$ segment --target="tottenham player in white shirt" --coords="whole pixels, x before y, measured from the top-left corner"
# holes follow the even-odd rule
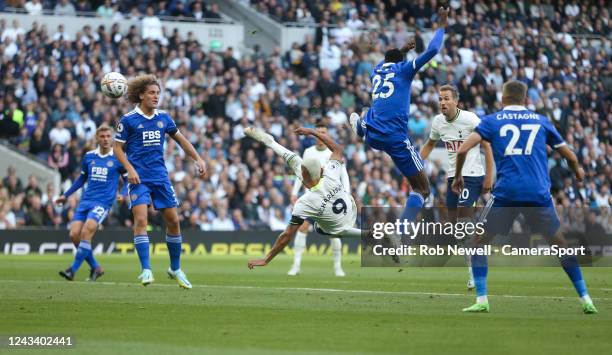
[[[289,276],[294,276],[300,273],[302,256],[306,248],[306,238],[312,224],[306,219],[298,230],[294,242],[294,259],[293,264],[288,273]],[[318,160],[323,167],[329,160],[332,153],[330,149],[318,138],[315,144],[304,151],[303,160],[312,158]],[[342,244],[340,238],[330,238],[330,244],[332,251],[333,258],[334,274],[339,277],[346,276],[341,266],[342,248]],[[298,200],[298,196],[302,187],[302,180],[298,178],[295,181],[291,196],[291,203],[294,204]],[[346,191],[350,193],[350,185],[348,175],[345,167],[341,173],[342,184],[346,187]],[[327,126],[322,123],[317,123],[315,130],[320,133],[327,134]]]
[[[449,212],[449,216],[452,220],[469,221],[472,217],[474,210],[469,207],[474,207],[481,193],[488,193],[492,187],[493,156],[490,144],[486,142],[481,142],[485,158],[484,166],[480,150],[480,146],[476,146],[468,152],[462,174],[466,185],[459,195],[454,193],[451,188],[454,177],[458,150],[460,146],[481,121],[476,114],[458,108],[458,91],[453,85],[442,85],[439,90],[439,102],[441,114],[435,116],[432,122],[430,136],[420,152],[422,158],[427,159],[437,142],[442,140],[448,153],[449,162],[447,171],[448,181],[446,199],[446,205]],[[466,259],[469,271],[468,290],[474,289],[474,283],[469,256]],[[462,239],[459,243],[466,243]],[[458,212],[456,207],[461,207]]]
[[[280,155],[302,181],[307,190],[294,204],[291,221],[285,230],[281,234],[266,257],[262,259],[250,260],[248,265],[251,269],[257,266],[265,266],[280,252],[287,246],[297,233],[301,225],[308,219],[313,220],[315,229],[322,234],[338,237],[360,237],[361,233],[360,229],[354,227],[357,214],[357,209],[348,187],[343,184],[342,171],[345,170],[343,158],[343,147],[334,142],[331,137],[316,130],[304,128],[295,129],[295,133],[302,135],[311,135],[322,141],[331,150],[331,156],[323,168],[320,159],[309,157],[303,160],[295,153],[275,142],[272,136],[262,131],[251,127],[245,128],[245,134],[263,143]]]

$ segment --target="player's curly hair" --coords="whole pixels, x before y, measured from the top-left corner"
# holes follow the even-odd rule
[[[149,85],[157,85],[161,90],[161,87],[155,75],[150,74],[146,74],[137,76],[129,80],[128,85],[128,91],[127,93],[128,101],[133,104],[138,104],[141,102],[140,95],[144,93],[146,89]]]

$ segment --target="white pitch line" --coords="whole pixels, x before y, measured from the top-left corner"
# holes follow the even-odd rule
[[[473,297],[473,295],[458,293],[422,292],[412,291],[395,291],[373,290],[338,289],[330,288],[289,287],[271,287],[228,285],[213,285],[201,284],[192,286],[195,288],[210,288],[229,289],[285,291],[304,292],[309,291],[313,292],[332,293],[376,294],[381,295],[399,295],[428,296],[469,297]],[[138,282],[131,283],[127,282],[97,281],[95,282],[79,281],[72,281],[74,282],[51,280],[35,280],[31,281],[21,280],[0,280],[0,283],[35,283],[58,284],[92,284],[122,286],[139,286]],[[559,299],[575,300],[579,297],[555,296],[515,295],[492,294],[491,297],[514,298],[518,298]],[[148,287],[178,287],[174,284],[160,283],[156,283]],[[593,297],[594,300],[612,301],[612,298],[601,298]]]

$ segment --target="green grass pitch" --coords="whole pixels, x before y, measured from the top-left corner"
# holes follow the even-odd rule
[[[191,290],[182,290],[164,274],[168,264],[166,256],[152,259],[156,282],[145,288],[136,281],[140,266],[136,256],[100,256],[100,260],[107,273],[96,283],[63,281],[56,273],[71,263],[71,256],[0,256],[0,334],[65,334],[74,336],[76,348],[66,351],[78,354],[118,353],[147,354],[276,354],[289,353],[360,354],[461,354],[568,354],[607,354],[612,346],[612,268],[584,268],[585,277],[600,314],[583,315],[571,284],[561,268],[493,268],[490,272],[491,314],[463,314],[460,309],[473,303],[474,294],[465,290],[466,268],[360,268],[357,256],[344,257],[346,278],[332,276],[331,257],[304,257],[301,276],[286,277],[291,260],[285,254],[266,267],[248,271],[245,257],[184,257],[183,267],[195,287]],[[82,281],[88,272],[86,264],[76,276]],[[40,353],[41,350],[21,350],[20,353]]]

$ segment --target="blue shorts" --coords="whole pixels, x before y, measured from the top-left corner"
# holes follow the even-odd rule
[[[130,209],[137,205],[145,204],[149,205],[152,203],[155,209],[158,210],[168,208],[173,208],[178,206],[178,202],[173,188],[169,181],[165,181],[163,182],[142,182],[136,185],[129,184],[128,187],[129,205]]]
[[[72,220],[84,222],[88,219],[94,220],[98,224],[102,224],[108,213],[110,209],[110,206],[105,206],[95,202],[81,201],[78,206],[75,212]]]
[[[410,177],[418,174],[424,167],[424,162],[407,136],[393,135],[387,135],[369,127],[363,127],[362,120],[358,120],[358,135],[364,134],[365,138],[365,143],[375,149],[383,151],[391,157],[397,167],[405,177]],[[366,114],[366,116],[374,113],[370,108]]]
[[[464,187],[460,194],[455,194],[452,190],[452,184],[454,180],[454,176],[448,179],[446,198],[446,206],[450,209],[455,209],[458,207],[471,207],[475,206],[482,190],[482,187],[484,176],[476,177],[467,176],[469,177],[464,177]]]
[[[501,235],[507,235],[510,230],[515,219],[522,213],[529,230],[533,233],[537,233],[541,234],[545,237],[551,237],[556,233],[560,226],[560,222],[551,197],[548,201],[538,202],[518,202],[502,201],[492,197],[487,205],[484,209],[481,215],[480,220],[485,223],[485,233],[490,236]]]

